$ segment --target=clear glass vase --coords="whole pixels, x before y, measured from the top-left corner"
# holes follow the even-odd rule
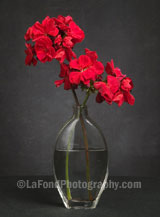
[[[106,142],[104,137],[100,129],[94,121],[89,118],[88,114],[87,107],[75,106],[72,118],[66,123],[60,131],[58,135],[55,147],[54,154],[54,162],[53,169],[57,188],[61,197],[66,208],[75,208],[90,209],[95,208],[103,191],[104,190],[108,175],[108,151]]]

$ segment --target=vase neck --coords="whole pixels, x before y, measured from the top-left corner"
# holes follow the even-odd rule
[[[84,116],[84,117],[88,116],[88,111],[87,106],[83,106],[79,105],[81,106],[74,105],[73,108],[73,113],[75,117],[80,117],[80,115]]]

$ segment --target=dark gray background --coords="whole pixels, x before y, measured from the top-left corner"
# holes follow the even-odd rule
[[[24,36],[26,29],[37,20],[42,20],[47,15],[53,16],[70,14],[86,33],[86,37],[83,43],[77,45],[75,49],[78,54],[83,53],[83,48],[87,47],[98,52],[100,60],[104,63],[112,58],[122,71],[132,78],[135,86],[133,93],[136,99],[136,104],[132,107],[126,104],[120,108],[116,105],[109,106],[105,103],[101,105],[95,103],[95,96],[91,97],[88,104],[90,116],[99,124],[104,133],[107,140],[110,154],[110,175],[155,176],[160,176],[160,120],[159,116],[160,94],[159,95],[160,87],[160,55],[159,51],[160,25],[159,0],[145,1],[147,0],[89,0],[82,1],[72,0],[16,0],[12,1],[6,0],[0,0],[0,7],[0,106],[0,175],[47,175],[52,174],[52,152],[57,132],[63,124],[72,114],[72,109],[73,99],[70,91],[64,91],[63,88],[55,88],[53,81],[58,79],[59,69],[59,64],[55,61],[44,64],[39,64],[35,67],[26,67],[24,63]]]

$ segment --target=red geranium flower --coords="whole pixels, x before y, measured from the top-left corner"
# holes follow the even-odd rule
[[[99,90],[99,92],[97,96],[96,101],[99,103],[103,102],[105,99],[108,104],[112,104],[112,100],[114,96],[115,93],[119,90],[120,84],[119,80],[116,77],[112,76],[107,76],[107,83],[102,81],[98,82],[95,82],[94,85],[95,89]]]
[[[53,18],[56,24],[60,30],[65,31],[69,29],[68,25],[70,21],[72,21],[73,20],[71,16],[67,16],[65,17],[61,15],[60,14],[57,18]]]
[[[89,56],[93,63],[94,62],[98,59],[98,56],[96,52],[94,51],[92,51],[87,48],[85,48],[85,52],[87,56]]]
[[[45,36],[46,37],[43,37],[37,40],[35,45],[35,49],[37,56],[37,57],[41,62],[45,63],[47,61],[51,61],[55,56],[55,49],[53,48],[51,39]]]
[[[72,37],[68,36],[67,36],[65,37],[64,38],[62,44],[64,47],[69,48],[73,47],[73,45],[74,45],[72,41]]]
[[[112,100],[114,95],[113,94],[109,86],[109,84],[108,86],[105,82],[101,82],[101,81],[99,82],[95,82],[94,85],[95,89],[97,89],[99,91],[96,98],[96,101],[99,103],[103,102],[105,100],[108,104],[112,104]]]
[[[58,28],[56,26],[54,19],[49,17],[48,15],[42,22],[42,24],[37,21],[33,26],[32,29],[33,39],[34,41],[39,39],[40,38],[44,36],[53,36],[53,37],[57,36],[57,35],[59,32]]]
[[[28,41],[33,38],[33,34],[32,27],[29,27],[27,30],[27,31],[24,37],[26,41]]]
[[[131,105],[134,105],[135,101],[135,99],[133,95],[129,92],[126,92],[119,90],[115,95],[113,99],[113,101],[117,103],[119,107],[120,106],[124,103],[122,102],[126,102]]]
[[[55,58],[62,63],[66,59],[70,62],[72,58],[76,58],[76,56],[72,49],[75,44],[75,43],[80,42],[84,39],[84,33],[80,28],[78,25],[76,25],[71,16],[67,16],[65,17],[60,15],[56,18],[50,18],[48,15],[41,23],[37,21],[32,27],[29,27],[24,37],[26,41],[32,39],[34,43],[35,42],[40,39],[46,37],[47,37],[52,40],[53,44],[52,45],[55,50]],[[46,61],[41,60],[45,62],[50,60],[44,60]]]
[[[126,102],[130,104],[131,105],[133,105],[135,101],[135,100],[134,96],[129,92],[133,89],[133,83],[131,79],[127,77],[125,78],[121,81],[120,89],[115,95],[113,101],[117,103],[120,107],[124,101],[125,102]]]
[[[61,71],[59,77],[63,78],[63,79],[55,81],[54,84],[55,82],[56,87],[58,87],[62,84],[64,83],[64,89],[67,90],[71,89],[71,85],[69,81],[69,66],[67,64],[63,63],[61,65]]]
[[[97,77],[98,76],[102,74],[104,70],[104,67],[102,63],[98,61],[97,60],[97,56],[96,58],[92,58],[92,55],[88,53],[86,55],[82,55],[77,59],[72,59],[69,65],[72,70],[69,76],[70,82],[74,84],[78,84],[81,82],[82,82],[86,85],[88,85],[92,79],[94,81]],[[88,49],[87,51],[89,51]]]
[[[56,53],[55,58],[59,61],[61,62],[59,63],[63,63],[66,58],[69,61],[71,61],[72,57],[76,58],[76,56],[72,49],[73,45],[74,45],[72,41],[72,38],[68,36],[67,36],[63,38],[62,39],[61,35],[59,35],[55,38],[54,43],[55,45],[54,46],[56,50]]]
[[[107,84],[111,90],[114,95],[119,89],[120,87],[120,82],[116,77],[109,75],[107,77]]]
[[[133,83],[131,79],[132,78],[127,77],[123,79],[121,83],[121,89],[128,92],[129,91],[133,89]]]
[[[50,18],[48,15],[40,24],[38,21],[32,26],[28,28],[26,33],[24,37],[26,41],[32,40],[36,45],[26,44],[27,49],[25,50],[26,56],[27,54],[25,61],[26,65],[36,65],[38,60],[44,63],[53,59],[57,59],[60,63],[61,69],[59,76],[61,79],[54,82],[57,87],[64,83],[64,89],[67,90],[71,89],[71,87],[77,88],[77,84],[81,86],[82,90],[86,90],[90,93],[98,89],[98,93],[95,100],[99,103],[105,101],[109,104],[116,103],[120,106],[125,102],[127,102],[131,105],[134,105],[135,99],[131,92],[133,88],[133,83],[131,79],[122,74],[121,70],[117,67],[114,66],[113,59],[105,65],[105,71],[107,72],[107,76],[104,81],[102,75],[104,71],[104,65],[99,61],[97,61],[98,57],[97,53],[86,48],[85,51],[85,55],[81,55],[78,59],[73,51],[73,48],[75,44],[82,41],[85,36],[83,31],[73,20],[71,16],[65,16],[60,15],[56,18]],[[64,63],[65,59],[69,62],[68,64]]]
[[[84,39],[85,36],[83,31],[73,20],[71,16],[67,16],[65,17],[60,15],[56,18],[54,18],[54,20],[60,30],[64,31],[64,34],[67,36],[71,37],[74,44],[80,42]]]
[[[119,78],[119,80],[121,80],[127,75],[124,75],[122,74],[120,69],[117,67],[115,69],[113,60],[110,61],[112,62],[107,62],[105,69],[108,74],[110,75],[117,76],[115,77]]]
[[[106,66],[106,72],[109,74],[106,79],[106,82],[100,81],[102,82],[96,82],[94,85],[95,89],[96,89],[99,91],[96,98],[96,101],[99,103],[103,102],[105,100],[110,104],[113,102],[111,101],[115,102],[120,106],[124,103],[122,102],[127,102],[131,105],[133,105],[135,101],[134,97],[132,96],[130,92],[133,88],[133,83],[131,79],[122,74],[120,69],[114,67],[113,60],[110,61],[112,62],[108,62]]]
[[[121,106],[123,104],[124,100],[124,95],[122,91],[120,90],[114,95],[113,102],[115,102],[119,105],[117,106]]]
[[[73,42],[73,43],[77,43],[82,41],[83,40],[85,36],[83,31],[74,21],[70,21],[69,24],[69,29],[67,31],[67,35],[71,37]]]
[[[30,65],[33,64],[35,66],[37,63],[37,61],[35,57],[34,56],[35,54],[34,47],[31,46],[31,44],[25,43],[25,44],[27,48],[25,51],[26,55],[27,55],[25,59],[25,63],[26,65]]]

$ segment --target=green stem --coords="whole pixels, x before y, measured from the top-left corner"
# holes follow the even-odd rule
[[[82,128],[83,135],[84,139],[85,148],[86,158],[86,172],[87,184],[89,185],[90,181],[90,171],[89,160],[88,145],[87,133],[86,130],[85,125],[81,112],[80,113],[80,120]],[[79,105],[80,107],[80,104],[75,91],[72,87],[72,92],[76,103],[78,107]],[[89,97],[90,93],[90,91],[88,91],[84,101],[82,105],[82,107],[84,107]],[[90,188],[89,190],[89,186],[88,187],[88,192],[89,200],[93,200],[92,194]]]
[[[73,88],[71,89],[75,100],[77,106],[81,106],[80,105],[78,98],[74,89]]]
[[[66,158],[66,162],[65,167],[66,165],[65,169],[66,181],[66,186],[67,196],[68,200],[71,200],[72,199],[69,185],[69,152],[71,144],[71,140],[73,132],[73,129],[70,133],[68,140],[67,149]]]
[[[85,98],[82,104],[82,108],[83,107],[85,106],[90,95],[90,90],[88,90],[86,94]]]
[[[88,187],[88,192],[89,200],[91,200],[92,202],[93,199],[91,191],[89,187],[89,184],[91,180],[90,177],[90,168],[89,159],[88,144],[87,134],[84,121],[82,115],[83,114],[80,114],[80,118],[82,129],[84,140],[85,147],[86,159],[86,175]]]

